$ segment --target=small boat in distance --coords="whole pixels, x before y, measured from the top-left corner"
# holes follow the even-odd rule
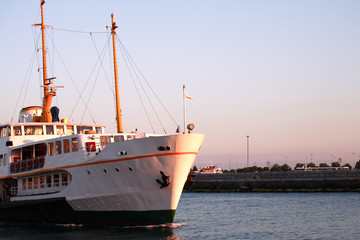
[[[202,174],[219,174],[223,173],[223,170],[219,167],[218,166],[211,163],[207,167],[203,168],[200,169],[199,173]]]
[[[193,125],[188,132],[169,134],[123,133],[117,81],[115,41],[115,31],[117,27],[112,17],[111,31],[113,42],[113,54],[117,107],[117,132],[105,133],[105,126],[96,124],[83,124],[70,122],[66,119],[59,119],[58,110],[55,106],[51,107],[53,98],[56,94],[56,88],[53,84],[55,78],[47,76],[45,37],[45,29],[43,7],[46,0],[41,0],[41,23],[34,25],[42,28],[42,70],[43,80],[42,87],[44,91],[42,106],[32,106],[23,108],[20,112],[18,122],[11,122],[0,126],[0,188],[1,194],[0,221],[44,222],[68,224],[92,224],[125,226],[162,224],[173,222],[178,203],[189,171],[201,146],[205,136],[202,134],[192,133]]]

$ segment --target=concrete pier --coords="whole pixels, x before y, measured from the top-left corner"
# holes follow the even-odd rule
[[[212,174],[194,174],[185,185],[185,190],[194,191],[204,190],[217,191],[248,191],[267,190],[271,191],[292,189],[290,190],[309,190],[320,189],[329,190],[333,189],[348,190],[360,189],[360,170],[339,170],[337,171],[298,171],[276,172],[248,172],[234,173]]]

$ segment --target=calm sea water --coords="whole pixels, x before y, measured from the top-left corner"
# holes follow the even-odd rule
[[[195,239],[333,239],[360,239],[360,193],[354,193],[183,193],[179,205],[174,224],[157,226],[150,226],[129,228],[107,227],[93,227],[77,225],[60,225],[13,223],[0,222],[0,239],[72,239]]]

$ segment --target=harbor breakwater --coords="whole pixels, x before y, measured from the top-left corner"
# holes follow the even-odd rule
[[[192,191],[257,191],[262,190],[266,191],[307,190],[343,190],[347,191],[360,190],[360,170],[345,170],[343,171],[298,171],[276,172],[269,171],[259,172],[246,172],[234,173],[212,174],[196,174],[190,175],[186,184],[183,190]]]

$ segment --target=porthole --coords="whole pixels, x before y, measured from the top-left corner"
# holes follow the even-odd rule
[[[133,171],[133,168],[132,167],[128,167],[129,170],[132,171]]]
[[[116,171],[119,172],[119,168],[115,168]]]

